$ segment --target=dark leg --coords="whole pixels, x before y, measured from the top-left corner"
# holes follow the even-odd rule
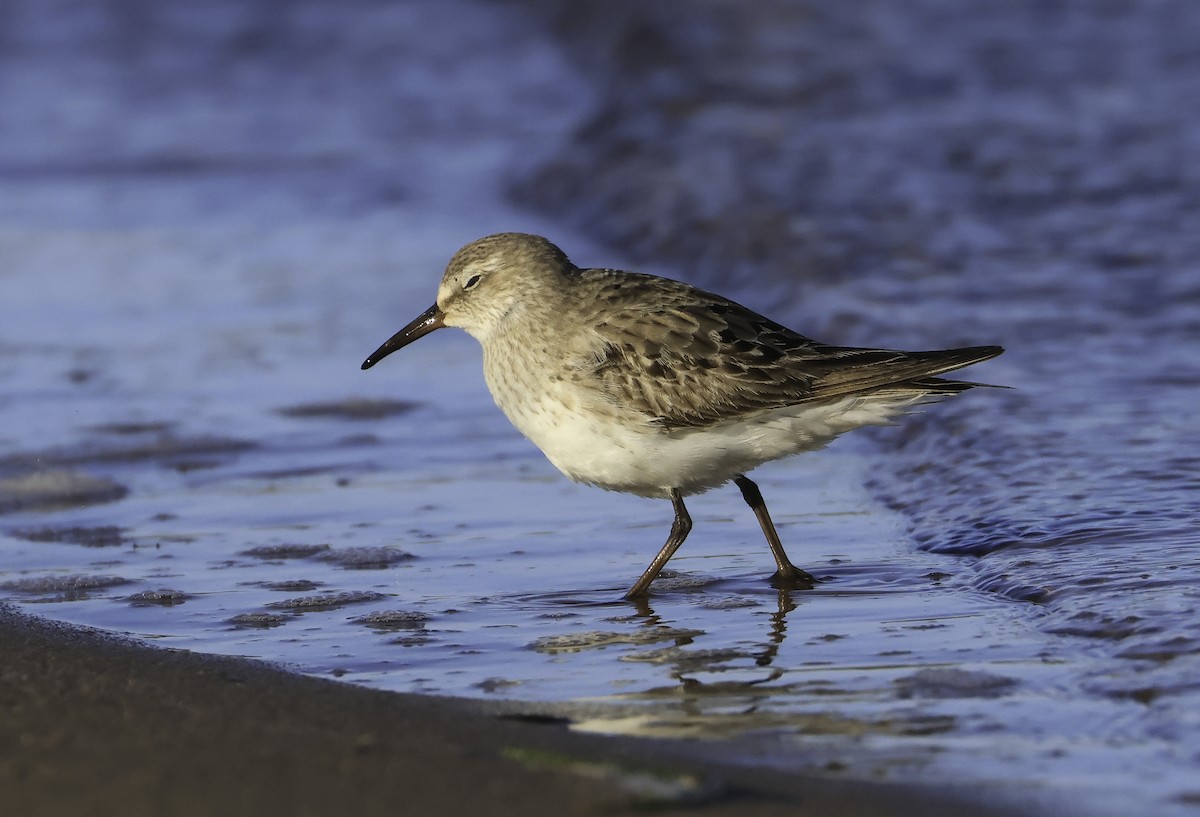
[[[792,565],[784,550],[757,485],[743,474],[734,478],[735,484],[739,487],[746,502],[754,512],[771,549],[778,568],[771,581],[792,585],[802,584],[812,585],[817,580],[806,572]]]
[[[649,586],[686,538],[692,527],[692,521],[684,505],[681,495],[677,489],[672,489],[670,496],[675,512],[675,516],[670,533],[664,545],[653,561],[640,578],[626,594],[625,598],[630,599],[646,595]]]

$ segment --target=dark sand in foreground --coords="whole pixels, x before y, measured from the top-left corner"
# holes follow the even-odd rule
[[[677,744],[573,734],[560,724],[505,718],[477,702],[388,693],[292,674],[259,662],[153,648],[100,633],[44,622],[0,606],[0,789],[6,813],[26,815],[390,815],[580,815],[633,813],[727,815],[1011,815],[955,792],[813,779],[767,770],[742,768],[688,758]]]

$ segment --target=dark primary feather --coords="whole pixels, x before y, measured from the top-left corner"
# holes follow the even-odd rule
[[[696,427],[742,415],[804,403],[864,393],[889,394],[899,398],[954,393],[974,386],[969,383],[940,379],[936,376],[1001,354],[1001,347],[987,346],[935,351],[910,352],[830,346],[811,340],[725,298],[668,279],[608,270],[583,270],[573,282],[583,303],[592,307],[581,324],[594,325],[604,344],[599,354],[575,369],[616,403],[638,409],[666,428]]]

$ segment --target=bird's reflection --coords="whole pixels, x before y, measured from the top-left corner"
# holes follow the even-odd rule
[[[624,600],[635,609],[635,617],[643,620],[643,623],[649,626],[653,626],[661,623],[661,619],[654,611],[650,604],[650,596],[641,596]]]
[[[798,607],[793,598],[793,591],[788,588],[777,588],[777,610],[770,615],[771,626],[765,647],[758,655],[755,662],[757,666],[764,667],[772,665],[787,634],[787,615]]]
[[[671,675],[687,690],[713,692],[724,689],[743,689],[777,679],[782,675],[783,668],[773,666],[788,633],[787,616],[798,607],[795,589],[779,586],[775,591],[775,609],[768,617],[769,625],[755,649],[684,650],[679,648],[694,644],[707,634],[695,634],[694,622],[681,622],[659,613],[652,604],[653,596],[626,600],[635,612],[627,619],[645,627],[662,628],[670,627],[689,629],[691,634],[677,638],[673,646],[665,649],[659,654],[670,659],[662,663],[671,666]],[[738,659],[752,659],[756,667],[773,669],[762,678],[724,682],[705,682],[693,677],[699,672],[719,672]]]

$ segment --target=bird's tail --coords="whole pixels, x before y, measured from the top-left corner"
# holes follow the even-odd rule
[[[814,385],[814,399],[825,399],[847,395],[868,393],[879,397],[915,398],[954,394],[985,384],[939,378],[938,375],[996,357],[1004,351],[1000,346],[980,346],[955,349],[912,352],[859,349],[840,350],[838,364],[820,376]]]

